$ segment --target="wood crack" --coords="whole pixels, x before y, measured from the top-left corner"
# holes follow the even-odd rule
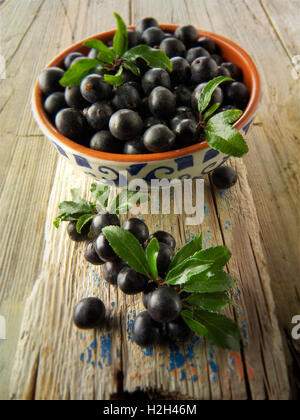
[[[26,30],[22,36],[15,49],[13,53],[8,57],[6,62],[8,67],[12,59],[18,51],[20,48],[23,42],[23,41],[29,32],[33,24],[37,18],[41,9],[43,6],[46,0],[43,0],[42,2],[35,13],[29,25]]]
[[[272,27],[274,32],[277,37],[283,48],[283,49],[293,65],[293,57],[289,50],[289,49],[280,32],[270,14],[263,0],[259,0],[259,2],[264,12]]]

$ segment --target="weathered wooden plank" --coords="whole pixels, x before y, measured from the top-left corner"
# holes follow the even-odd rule
[[[297,258],[289,253],[290,243],[296,244],[294,230],[295,212],[294,193],[297,188],[296,182],[289,183],[297,154],[294,144],[293,134],[298,132],[294,110],[288,112],[280,103],[292,104],[296,97],[292,94],[287,98],[284,88],[276,85],[276,77],[286,80],[291,91],[292,86],[286,75],[285,67],[287,59],[282,57],[282,46],[274,34],[268,32],[269,24],[261,6],[254,2],[186,2],[155,2],[133,2],[132,12],[120,11],[120,5],[112,5],[112,10],[118,10],[127,21],[155,13],[160,22],[193,23],[204,28],[213,29],[235,40],[253,54],[260,65],[264,80],[269,88],[266,101],[259,115],[259,123],[252,132],[252,139],[255,146],[246,162],[249,172],[249,182],[252,187],[256,206],[263,210],[258,213],[273,281],[278,285],[277,296],[283,301],[288,299],[292,305],[288,308],[281,308],[281,319],[287,326],[289,313],[297,306],[292,281],[282,291],[277,270],[286,258],[289,262],[288,270],[292,277],[295,273]],[[122,323],[115,312],[115,321],[102,333],[78,335],[71,326],[70,315],[74,303],[88,288],[88,273],[94,280],[94,287],[90,288],[91,293],[98,293],[98,273],[83,268],[74,278],[78,265],[83,266],[83,261],[69,258],[74,250],[64,239],[61,232],[61,238],[56,240],[60,247],[65,266],[57,267],[54,263],[49,272],[58,278],[55,289],[49,281],[49,274],[42,272],[27,304],[22,329],[24,333],[21,337],[12,384],[12,390],[16,398],[87,398],[102,397],[117,389],[116,374],[120,368],[125,372],[124,389],[134,389],[139,382],[140,365],[124,365],[133,346],[128,342],[120,356],[115,357],[114,373],[108,367],[108,347],[117,349],[119,343],[116,339],[109,344],[108,333],[123,325],[122,336],[127,339],[134,311],[140,310],[135,298],[119,297],[119,292],[111,298],[121,308]],[[243,357],[234,355],[229,357],[224,352],[215,352],[208,344],[201,342],[194,343],[193,349],[197,348],[196,367],[189,364],[189,348],[169,349],[163,357],[155,350],[155,359],[168,361],[156,375],[148,371],[142,381],[142,387],[148,388],[150,384],[162,384],[162,388],[180,395],[193,395],[202,398],[229,398],[246,397]],[[81,9],[65,1],[66,13],[54,17],[65,24],[70,18],[70,25],[54,26],[48,31],[58,41],[61,37],[66,42],[65,46],[71,41],[62,35],[68,30],[69,37],[78,39],[88,34],[84,31],[99,32],[106,25],[111,28],[107,3],[80,4]],[[264,390],[256,363],[254,379],[251,355],[245,349],[245,359],[249,364],[246,377],[250,384],[251,396],[257,398],[285,396],[287,388],[284,380],[281,388],[277,383],[277,376],[265,376],[274,382]],[[226,223],[221,221],[222,231],[218,227],[217,219],[209,197],[207,207],[211,213],[205,220],[204,228],[207,242],[222,243],[222,234],[226,240]],[[20,134],[36,133],[28,106],[23,114]],[[185,232],[187,237],[196,232],[185,228],[183,222],[172,216],[172,228],[176,227],[176,236],[183,244]],[[65,198],[66,189],[59,192],[57,185],[63,174],[64,163],[59,162],[53,193],[57,200]],[[270,337],[275,349],[279,346],[276,325],[272,322],[271,328],[266,330],[267,337],[258,337],[263,342]],[[49,332],[54,335],[54,345],[44,331],[42,341],[30,326],[38,328],[49,324]],[[62,48],[62,44],[50,42],[46,50],[48,60]],[[112,379],[109,389],[105,390],[101,387],[101,372],[110,373]],[[48,317],[44,313],[40,323],[31,314],[38,314],[51,301]],[[288,119],[292,126],[274,126],[281,113]],[[245,36],[243,24],[236,24],[246,18],[251,27],[249,31],[254,36]],[[58,317],[67,321],[63,333],[58,333]],[[145,366],[148,356],[139,354],[135,349],[136,359]],[[112,302],[108,294],[116,292],[103,289],[104,298],[107,303]],[[101,28],[98,27],[100,9],[105,11],[105,21],[101,20]],[[282,217],[290,215],[291,222],[282,228]],[[269,64],[278,56],[279,69],[273,69]],[[21,44],[36,30],[34,22]],[[268,276],[263,274],[263,288],[268,291]],[[274,355],[279,361],[278,376],[283,365],[280,356],[276,351]],[[8,126],[14,130],[12,116],[7,112]],[[242,299],[247,305],[248,288],[244,287]],[[55,7],[51,4],[51,14],[61,10],[62,5]],[[96,372],[92,365],[100,361],[103,366]],[[50,207],[46,224],[51,220],[54,207]],[[65,183],[63,188],[68,188],[78,181],[75,174],[71,185]],[[73,360],[83,359],[76,367],[70,361],[69,354]],[[153,217],[151,224],[153,228],[161,219]],[[87,184],[81,180],[78,184],[87,192]],[[236,270],[239,266],[234,259],[230,270]],[[226,196],[218,205],[228,205]],[[93,24],[87,28],[85,24],[87,17]],[[129,325],[124,328],[124,322],[129,314]],[[283,246],[278,250],[273,247],[276,242]],[[269,306],[272,311],[272,301],[267,292]],[[253,299],[254,291],[250,288],[250,303]],[[287,273],[287,268],[282,265],[281,274]],[[84,385],[81,392],[77,384],[82,381]],[[268,156],[268,165],[263,161],[263,156]],[[53,373],[52,378],[46,373],[50,368]],[[272,359],[268,356],[268,366],[272,366]],[[65,346],[69,338],[71,342],[70,348]],[[253,251],[251,269],[254,270]],[[57,29],[57,37],[54,35],[53,27]],[[257,226],[255,217],[250,221]],[[35,68],[36,74],[43,65]],[[262,368],[261,359],[256,362]],[[29,368],[21,372],[25,364]],[[240,323],[244,326],[242,313]],[[259,266],[263,265],[264,261],[259,260]],[[279,151],[278,155],[273,153],[275,149]],[[284,145],[279,139],[285,138]],[[215,10],[223,10],[219,15]],[[287,170],[279,170],[286,165]],[[242,180],[245,175],[242,167]],[[269,133],[272,138],[268,144]],[[40,55],[37,51],[34,59]],[[35,349],[34,342],[39,343]],[[10,142],[15,138],[12,134]],[[168,223],[164,226],[169,229]]]
[[[259,0],[266,13],[277,35],[290,58],[299,55],[300,34],[299,27],[299,2],[296,0],[292,0],[284,3],[280,0]]]
[[[0,398],[6,398],[8,394],[8,385],[25,301],[41,269],[44,247],[44,223],[56,165],[56,153],[41,134],[32,117],[30,106],[31,89],[41,69],[60,51],[75,41],[87,36],[113,27],[115,22],[111,12],[118,9],[124,17],[128,20],[128,10],[127,3],[120,6],[117,1],[110,2],[110,6],[101,2],[60,1],[56,0],[49,2],[34,0],[27,1],[7,1],[2,4],[0,13],[1,31],[0,41],[1,51],[6,60],[6,80],[0,80],[0,106],[1,146],[0,157],[1,161],[0,174],[1,196],[1,225],[0,230],[2,250],[0,258],[1,275],[0,288],[0,314],[6,317],[8,339],[0,342],[0,363],[1,377]],[[100,19],[105,13],[106,19]]]

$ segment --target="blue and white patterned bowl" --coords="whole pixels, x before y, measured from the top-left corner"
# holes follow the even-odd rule
[[[36,82],[32,98],[32,106],[33,114],[42,132],[51,142],[59,153],[85,173],[103,182],[109,180],[119,184],[125,178],[128,182],[135,178],[140,178],[149,182],[153,179],[172,178],[180,179],[197,178],[202,177],[224,163],[229,157],[209,147],[207,141],[178,150],[161,153],[141,155],[126,155],[105,153],[93,150],[68,139],[58,132],[44,110],[43,105],[43,94]],[[211,38],[217,43],[225,60],[234,62],[242,69],[244,81],[250,92],[250,99],[248,105],[240,119],[233,126],[245,135],[253,122],[260,98],[260,81],[257,69],[249,55],[242,49],[231,41],[219,35],[199,30],[199,37],[204,36]],[[68,48],[49,63],[47,67],[56,66],[62,66],[64,57],[72,51],[87,53],[88,49],[82,45],[86,39]],[[104,43],[112,39],[115,31],[109,31],[87,39],[101,39]],[[178,25],[161,25],[162,29],[168,32],[174,32]]]

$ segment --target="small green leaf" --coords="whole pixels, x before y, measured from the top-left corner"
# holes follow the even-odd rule
[[[190,293],[212,293],[228,291],[229,290],[236,285],[236,280],[228,273],[217,268],[210,268],[210,269],[194,276],[190,276],[190,281],[184,286],[183,290]]]
[[[220,76],[213,79],[206,84],[201,93],[198,103],[198,108],[199,112],[203,112],[208,106],[211,100],[212,95],[216,88],[222,83],[228,81],[233,81],[233,79],[229,77]]]
[[[114,51],[109,48],[101,41],[96,39],[92,39],[85,42],[84,45],[90,48],[92,48],[98,51],[99,53],[97,58],[104,63],[113,64],[114,61],[116,57]]]
[[[206,271],[211,268],[211,264],[203,264],[196,259],[192,257],[185,260],[180,264],[175,266],[172,270],[169,271],[166,278],[166,282],[170,285],[183,285],[189,282],[193,276],[198,275]]]
[[[217,247],[213,247],[205,249],[204,249],[194,254],[193,257],[199,261],[199,263],[206,264],[211,264],[215,267],[220,267],[220,268],[224,267],[231,257],[232,254],[226,246],[215,246]]]
[[[236,157],[241,157],[249,151],[248,146],[243,137],[236,129],[232,127],[229,123],[236,121],[241,115],[243,111],[235,110],[228,110],[230,111],[225,111],[214,116],[209,120],[205,129],[205,137],[209,145],[213,148],[225,154]]]
[[[194,317],[195,321],[199,323],[202,327],[206,329],[207,333],[207,338],[219,347],[238,351],[241,347],[241,338],[238,325],[235,322],[223,315],[204,311],[200,310],[194,311]]]
[[[87,75],[98,65],[99,65],[99,61],[94,59],[87,58],[78,61],[75,63],[68,69],[60,80],[60,84],[64,87],[75,86],[80,84],[83,78]]]
[[[137,76],[140,76],[141,74],[139,67],[133,62],[131,61],[125,61],[123,64],[124,68],[127,69]]]
[[[221,126],[231,124],[235,122],[240,118],[243,113],[244,112],[238,109],[232,109],[234,110],[229,110],[219,113],[210,119],[215,125],[219,125]]]
[[[124,81],[122,76],[123,68],[122,66],[121,66],[116,74],[114,75],[105,74],[104,77],[104,81],[116,87],[117,87],[123,84]]]
[[[84,200],[83,202],[67,201],[61,202],[59,205],[60,212],[59,215],[60,217],[62,214],[71,215],[75,215],[87,213],[91,213],[92,210],[93,212],[94,207],[88,202]]]
[[[220,107],[220,103],[216,103],[214,104],[209,108],[205,114],[204,113],[203,120],[205,121]]]
[[[141,245],[134,235],[127,231],[117,226],[106,226],[102,231],[106,237],[116,254],[127,264],[133,269],[141,274],[151,278],[151,271],[143,249]]]
[[[83,227],[91,220],[95,217],[95,216],[94,212],[93,214],[85,214],[81,216],[78,220],[76,225],[76,229],[77,233],[81,233]]]
[[[92,197],[95,202],[95,206],[97,211],[103,213],[107,207],[110,193],[110,187],[107,185],[93,183],[90,190],[92,194]]]
[[[153,279],[157,279],[158,278],[157,259],[159,252],[159,244],[158,239],[154,237],[150,242],[147,247],[146,250],[146,257],[148,261],[151,272]]]
[[[60,220],[61,222],[60,217],[57,217],[53,222],[54,226],[58,229],[60,225]]]
[[[142,58],[150,67],[157,67],[167,69],[172,72],[172,64],[170,60],[164,51],[152,48],[146,45],[139,45],[128,50],[124,55],[124,58],[128,61],[134,61],[138,58]]]
[[[114,37],[113,42],[113,49],[116,54],[120,57],[122,57],[125,52],[127,51],[128,47],[128,37],[126,24],[120,16],[120,15],[115,12],[114,15],[117,21],[117,30]]]
[[[200,323],[195,319],[194,320],[194,315],[192,311],[186,310],[182,310],[181,313],[181,315],[186,324],[190,327],[190,329],[200,336],[206,337],[208,333],[207,329]]]
[[[146,193],[139,191],[133,190],[135,191],[124,189],[113,199],[110,205],[109,211],[113,213],[122,214],[126,213],[136,204],[148,201],[149,197],[148,193]]]
[[[199,293],[190,295],[188,298],[184,299],[184,302],[199,309],[217,312],[224,310],[228,305],[233,303],[225,292],[218,292],[220,293],[200,294]]]
[[[170,270],[182,262],[186,259],[192,256],[193,254],[202,249],[202,233],[198,234],[193,240],[184,245],[177,253],[174,257],[170,265],[169,270]]]

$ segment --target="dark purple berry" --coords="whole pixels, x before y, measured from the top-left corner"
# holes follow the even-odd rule
[[[145,290],[146,287],[148,282],[148,278],[139,273],[136,272],[136,271],[129,267],[124,267],[119,273],[117,279],[117,283],[119,287],[122,291],[123,293],[131,295],[139,293]]]
[[[169,233],[164,231],[156,231],[155,233],[151,234],[147,242],[149,243],[154,237],[160,242],[169,245],[174,251],[176,247],[176,241],[174,237]]]
[[[118,258],[111,246],[110,246],[109,242],[103,233],[101,233],[95,240],[95,248],[96,252],[100,259],[106,262],[115,260]]]
[[[170,37],[168,38],[164,38],[160,44],[160,49],[165,52],[168,57],[170,58],[178,56],[183,57],[185,56],[186,48],[183,42],[182,42],[178,39],[174,37]]]
[[[187,83],[189,82],[191,75],[191,70],[189,62],[185,59],[181,57],[173,57],[172,59],[171,57],[172,68],[172,72],[170,73],[170,77],[173,84],[174,85],[182,84]]]
[[[73,140],[80,140],[84,134],[86,127],[86,121],[84,117],[79,110],[71,108],[65,108],[60,111],[56,116],[55,121],[56,128],[65,136]]]
[[[188,46],[196,42],[198,38],[198,32],[196,28],[194,26],[190,25],[185,25],[178,27],[175,32],[175,36],[186,45]]]
[[[221,166],[216,169],[213,172],[212,176],[212,180],[215,186],[220,189],[226,189],[230,188],[236,184],[238,177],[236,172],[233,168],[226,166]]]
[[[129,141],[124,144],[124,146],[123,153],[126,154],[130,155],[137,154],[146,154],[150,152],[145,148],[143,141],[141,137],[136,137],[138,138]]]
[[[170,322],[174,320],[179,316],[182,309],[182,304],[181,300],[179,296],[173,288],[168,286],[166,287],[160,287],[151,293],[148,300],[148,310],[151,316],[155,321],[160,322]]]
[[[39,76],[38,79],[39,86],[42,92],[46,95],[50,95],[50,94],[58,91],[62,91],[64,90],[63,86],[59,83],[60,79],[64,76],[64,72],[61,68],[55,67],[45,69]]]
[[[111,132],[113,136],[121,140],[127,141],[132,139],[138,136],[142,132],[143,128],[143,122],[141,118],[137,112],[127,109],[121,109],[113,114],[110,119],[109,123],[109,127]]]
[[[174,94],[168,89],[164,87],[155,87],[151,92],[148,99],[148,104],[150,112],[155,116],[159,118],[166,119],[170,118],[174,115],[176,107],[176,98]]]
[[[65,97],[63,92],[55,92],[50,95],[47,98],[44,103],[44,108],[48,115],[52,117],[54,117],[60,110],[68,107],[67,103],[66,105]]]
[[[71,240],[76,241],[76,242],[83,241],[87,239],[90,227],[90,223],[85,224],[82,228],[81,231],[81,233],[78,233],[77,230],[76,225],[77,227],[77,221],[71,221],[70,223],[69,221],[67,228],[67,232]]]
[[[108,153],[114,153],[119,154],[123,152],[123,142],[120,141],[112,136],[110,132],[105,130],[103,130],[96,132],[92,137],[89,146],[92,149],[103,152]]]
[[[142,37],[142,43],[151,46],[151,47],[158,46],[164,37],[164,33],[159,27],[153,26],[148,28],[143,32]]]
[[[133,234],[138,240],[142,245],[148,238],[149,236],[149,230],[146,224],[142,220],[135,218],[131,218],[127,220],[123,224],[122,228],[126,230]]]
[[[144,75],[142,79],[142,87],[146,95],[149,95],[150,93],[155,87],[160,86],[170,89],[171,87],[171,82],[170,77],[167,71],[163,69],[159,68],[154,68],[149,70],[144,74]]]
[[[154,153],[158,153],[167,151],[171,149],[175,142],[176,137],[174,133],[166,126],[162,124],[158,124],[153,126],[146,130],[143,136],[143,141],[145,146],[147,150]]]
[[[94,265],[103,265],[105,262],[99,258],[98,254],[97,254],[95,249],[95,245],[93,241],[92,241],[87,244],[84,254],[84,258],[90,263]]]
[[[147,17],[142,19],[136,23],[136,32],[137,32],[141,35],[147,28],[152,27],[158,27],[158,23],[155,18],[149,17]]]
[[[110,118],[113,114],[113,110],[111,106],[108,102],[100,101],[95,103],[89,107],[86,113],[86,117],[89,124],[94,130],[102,130],[107,128]]]
[[[182,318],[180,315],[178,318],[166,324],[166,330],[168,338],[172,341],[177,342],[175,341],[182,342],[183,342],[190,338],[192,334],[192,331]]]
[[[186,60],[190,63],[188,64],[192,64],[194,60],[200,57],[210,57],[210,55],[208,51],[201,47],[193,47],[187,51],[186,58]]]
[[[117,279],[120,272],[126,265],[122,260],[118,259],[118,260],[110,262],[106,262],[103,266],[103,276],[105,280],[109,283],[113,285],[117,285]]]
[[[82,95],[79,86],[73,86],[71,87],[67,87],[65,90],[65,100],[69,107],[80,109],[82,109],[89,106],[91,104],[85,100]]]
[[[146,289],[144,291],[142,299],[143,304],[146,309],[147,309],[148,304],[148,300],[150,296],[150,295],[157,287],[156,283],[152,281],[148,283]]]
[[[66,69],[70,69],[69,68],[72,64],[73,60],[80,57],[83,57],[83,54],[78,52],[72,52],[67,55],[64,60],[64,65]]]
[[[137,316],[134,323],[133,330],[133,339],[136,344],[140,346],[147,347],[152,346],[158,343],[161,339],[162,331],[161,325],[153,320],[148,312],[144,311]]]
[[[191,65],[191,79],[192,83],[198,84],[204,82],[206,82],[214,78],[215,78],[218,73],[218,67],[216,63],[212,58],[208,57],[200,57],[193,61]]]
[[[243,110],[247,105],[249,100],[249,91],[245,84],[244,84],[240,82],[234,82],[225,88],[225,94],[226,102],[234,106],[239,109]]]
[[[135,87],[128,84],[125,84],[121,86],[115,91],[112,101],[113,106],[117,109],[122,109],[126,108],[135,110],[141,106],[141,98],[139,92]]]
[[[73,317],[74,322],[77,327],[81,329],[89,329],[96,328],[102,325],[105,318],[105,306],[103,302],[99,298],[93,297],[89,297],[81,300],[75,307]]]
[[[117,215],[116,214],[112,214],[107,212],[107,213],[100,214],[100,213],[96,215],[95,216],[92,220],[91,225],[91,233],[93,238],[97,237],[98,236],[102,233],[102,229],[107,226],[120,226],[120,221]]]
[[[111,85],[105,82],[102,76],[96,74],[92,74],[85,77],[82,81],[80,85],[81,94],[88,102],[92,103],[109,99],[111,97],[112,89]]]

